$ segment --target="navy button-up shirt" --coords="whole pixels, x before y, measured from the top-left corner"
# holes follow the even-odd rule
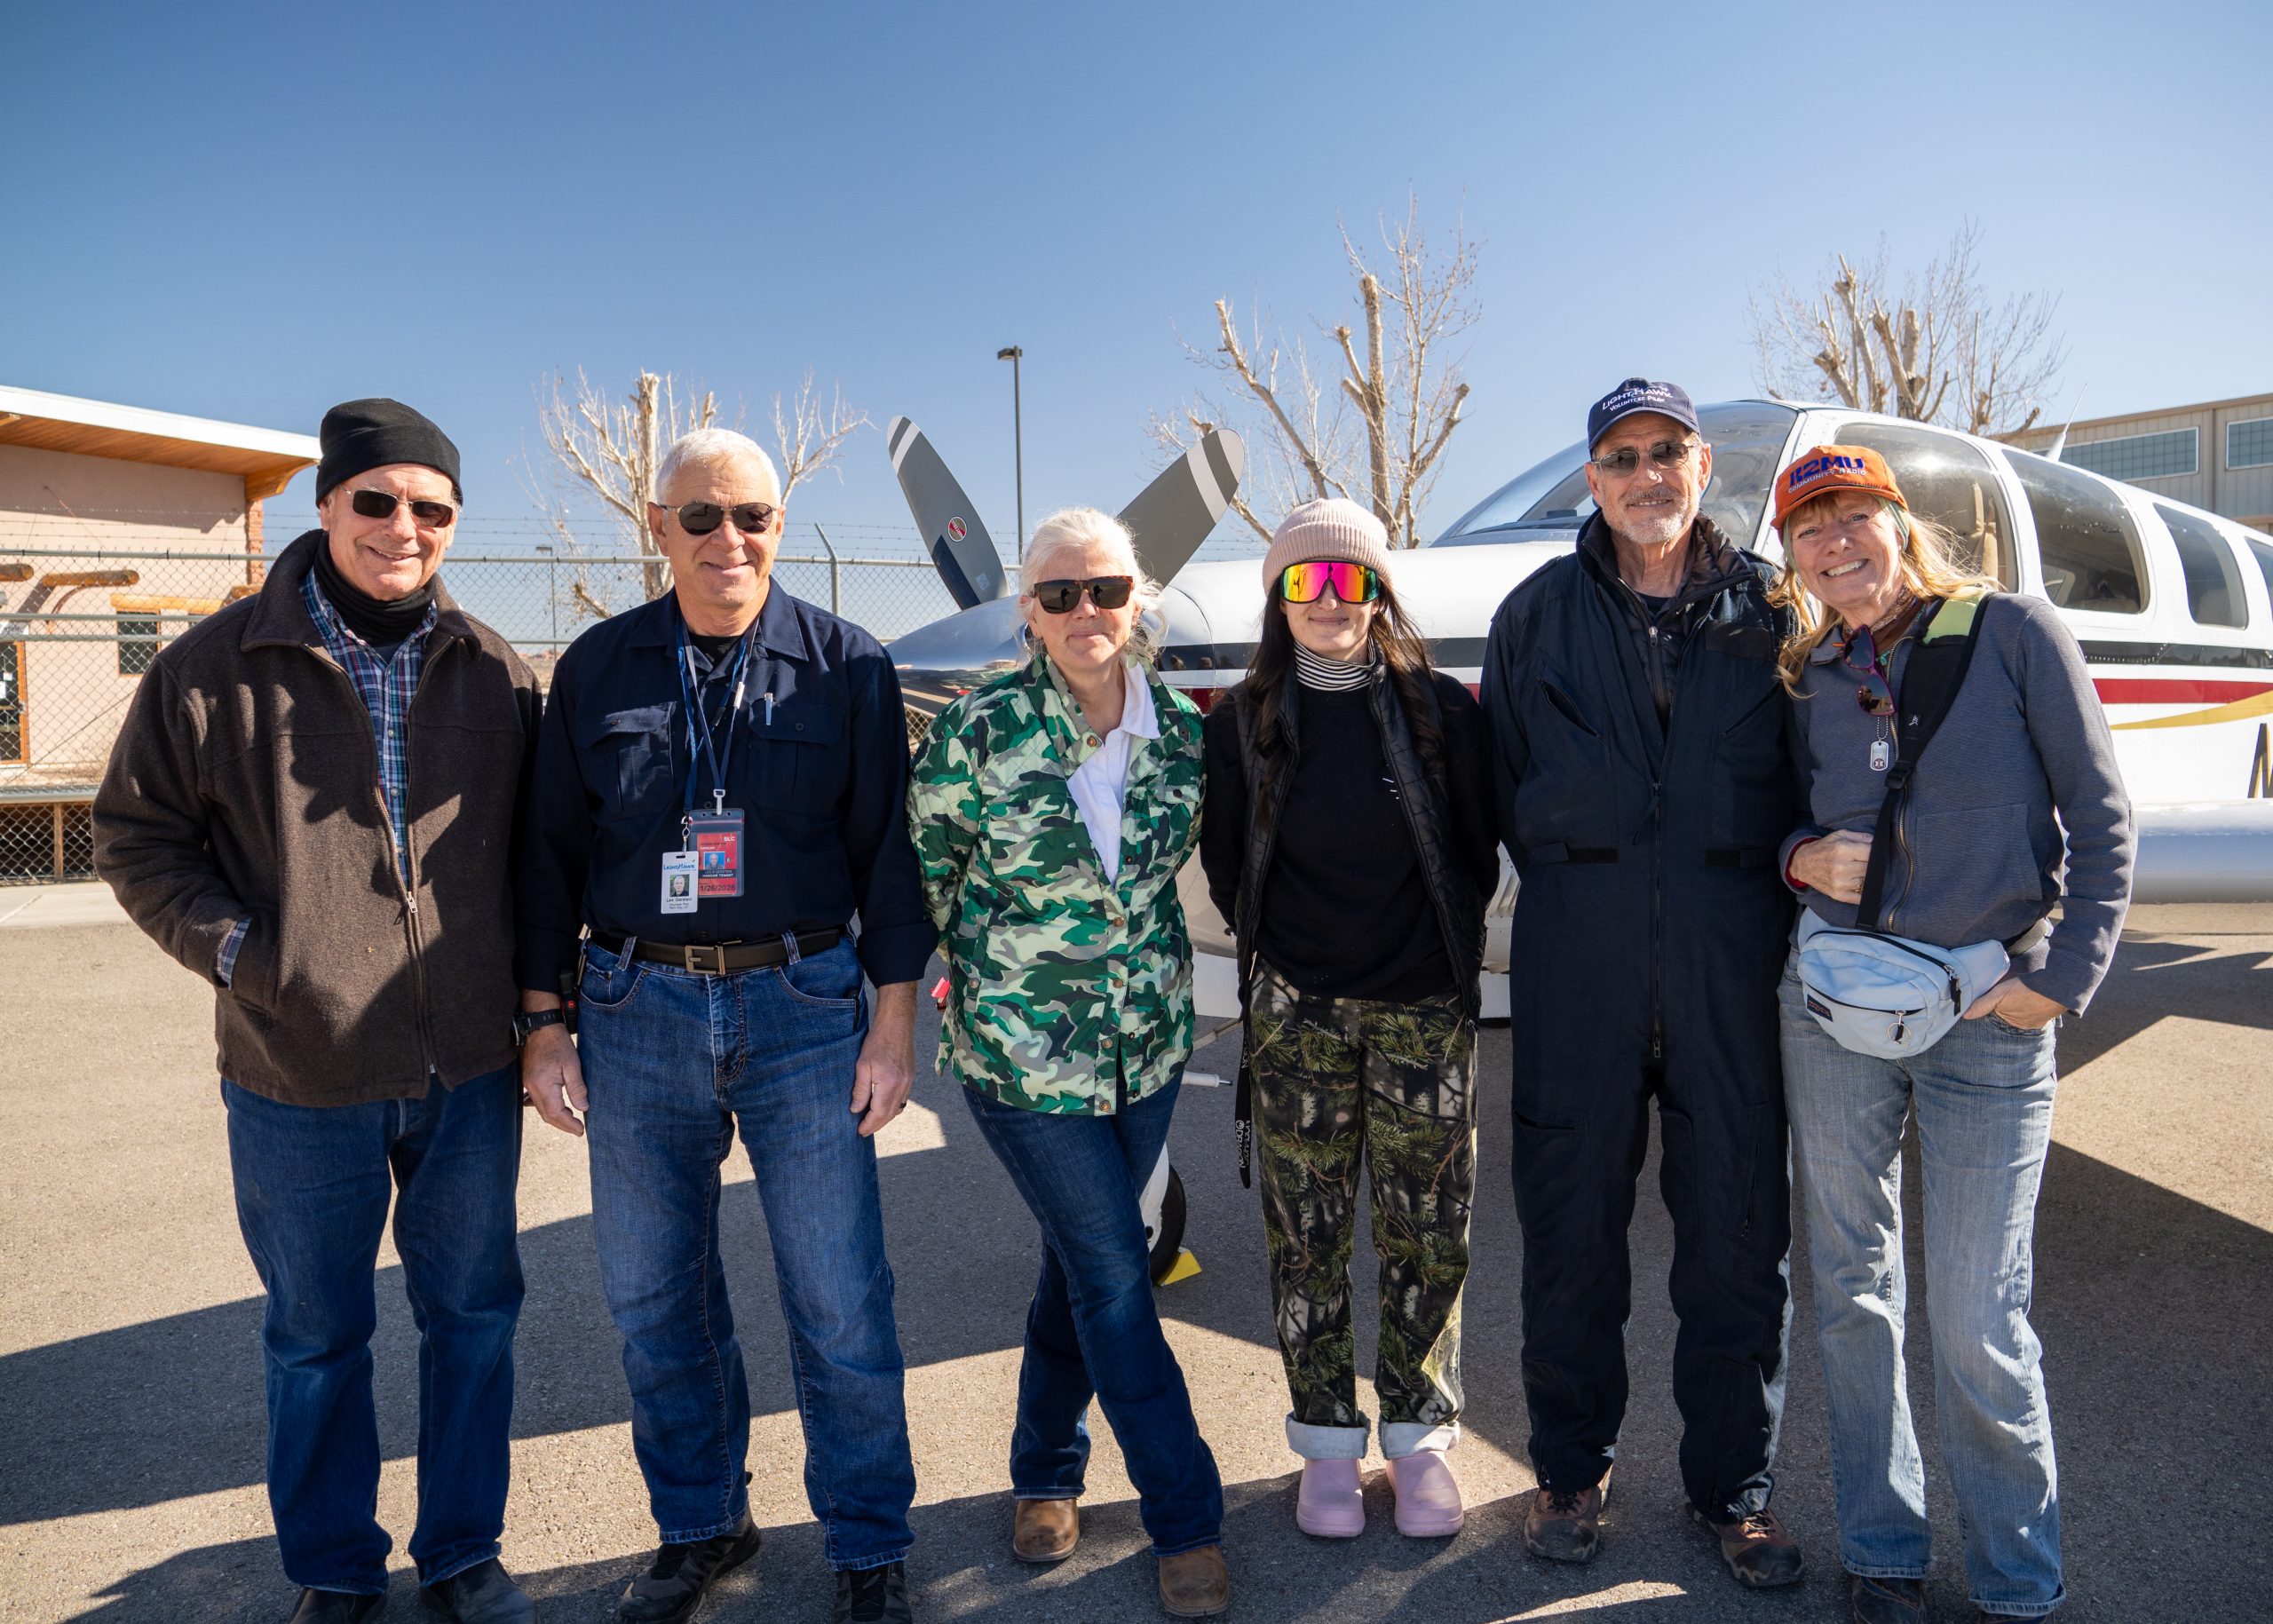
[[[909,750],[898,677],[880,645],[861,628],[799,600],[773,584],[756,621],[741,710],[736,717],[725,805],[744,813],[742,897],[703,899],[696,914],[661,913],[662,855],[680,850],[687,775],[693,768],[677,661],[680,618],[669,595],[611,618],[578,637],[559,660],[542,718],[517,875],[519,985],[553,993],[575,964],[580,931],[671,944],[756,941],[859,923],[859,955],[870,979],[880,986],[916,980],[936,943],[905,820]],[[707,669],[699,698],[715,724],[731,701],[723,686],[731,656]],[[698,812],[711,808],[708,769],[698,786]]]

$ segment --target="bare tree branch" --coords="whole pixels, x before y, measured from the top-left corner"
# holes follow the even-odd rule
[[[1400,548],[1417,544],[1423,508],[1470,389],[1444,350],[1477,320],[1472,291],[1480,245],[1456,226],[1449,250],[1433,252],[1422,232],[1416,199],[1410,197],[1401,222],[1382,218],[1380,265],[1342,230],[1343,255],[1355,281],[1356,322],[1321,323],[1320,331],[1339,351],[1342,368],[1329,388],[1315,373],[1303,344],[1266,339],[1262,320],[1243,337],[1228,299],[1216,301],[1219,341],[1208,352],[1184,345],[1191,359],[1224,375],[1260,414],[1263,433],[1249,436],[1249,475],[1232,506],[1257,535],[1267,539],[1271,529],[1259,513],[1323,495],[1355,496],[1369,504]],[[1149,432],[1164,450],[1180,452],[1228,415],[1205,398],[1176,415],[1152,417]],[[1282,360],[1293,376],[1281,383]]]
[[[1897,296],[1884,241],[1870,262],[1859,265],[1835,255],[1818,293],[1802,294],[1783,280],[1755,289],[1748,304],[1758,382],[1770,394],[1786,398],[1833,397],[1847,406],[1995,436],[2010,436],[2035,424],[2065,361],[2064,346],[2051,329],[2057,299],[2043,292],[2016,295],[1995,305],[1981,284],[1976,264],[1980,229],[1970,220],[1955,231],[1946,250],[1921,273],[1905,275]]]
[[[836,385],[824,412],[816,393],[812,370],[807,367],[786,417],[781,394],[776,393],[772,404],[773,431],[784,504],[799,482],[827,470],[843,476],[838,456],[846,441],[859,430],[871,425],[867,413],[851,408]]]

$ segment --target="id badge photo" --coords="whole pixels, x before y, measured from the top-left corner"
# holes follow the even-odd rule
[[[744,814],[741,810],[729,808],[709,813],[692,813],[687,818],[687,844],[696,861],[698,898],[738,898],[743,895],[743,855]]]

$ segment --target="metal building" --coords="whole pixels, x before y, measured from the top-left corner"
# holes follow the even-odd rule
[[[2200,507],[2260,530],[2273,530],[2273,392],[2193,405],[2076,422],[2069,429],[2061,461],[2135,485],[2169,499]],[[2056,425],[2034,429],[2012,439],[2025,449],[2045,453],[2060,433]]]

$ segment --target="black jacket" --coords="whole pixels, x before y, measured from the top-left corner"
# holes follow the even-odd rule
[[[1798,798],[1786,749],[1787,705],[1774,661],[1790,617],[1767,601],[1769,565],[1733,546],[1701,517],[1690,578],[1660,614],[1641,614],[1616,570],[1601,517],[1590,519],[1574,554],[1544,566],[1511,592],[1493,620],[1483,680],[1500,835],[1522,879],[1510,944],[1516,1002],[1535,1002],[1543,1034],[1630,993],[1645,1052],[1663,1053],[1669,960],[1682,965],[1681,987],[1772,1002],[1791,914],[1774,866],[1782,827],[1795,820]],[[1667,724],[1660,725],[1654,686],[1669,684]]]
[[[1485,910],[1498,877],[1497,845],[1485,811],[1489,791],[1481,766],[1483,732],[1476,703],[1456,679],[1433,673],[1431,701],[1444,738],[1448,795],[1440,795],[1424,772],[1396,686],[1379,672],[1366,690],[1388,764],[1409,820],[1414,852],[1444,937],[1454,982],[1473,1013],[1478,994]],[[1255,710],[1249,684],[1243,682],[1220,698],[1208,720],[1210,769],[1201,852],[1212,899],[1233,929],[1243,997],[1255,954],[1260,909],[1291,772],[1279,773],[1273,787],[1277,804],[1266,808],[1259,796],[1260,763],[1252,745]],[[1303,692],[1290,670],[1281,701],[1288,736],[1298,733]],[[1228,731],[1237,741],[1233,752],[1219,749]],[[1239,764],[1236,773],[1220,770],[1226,758]]]

